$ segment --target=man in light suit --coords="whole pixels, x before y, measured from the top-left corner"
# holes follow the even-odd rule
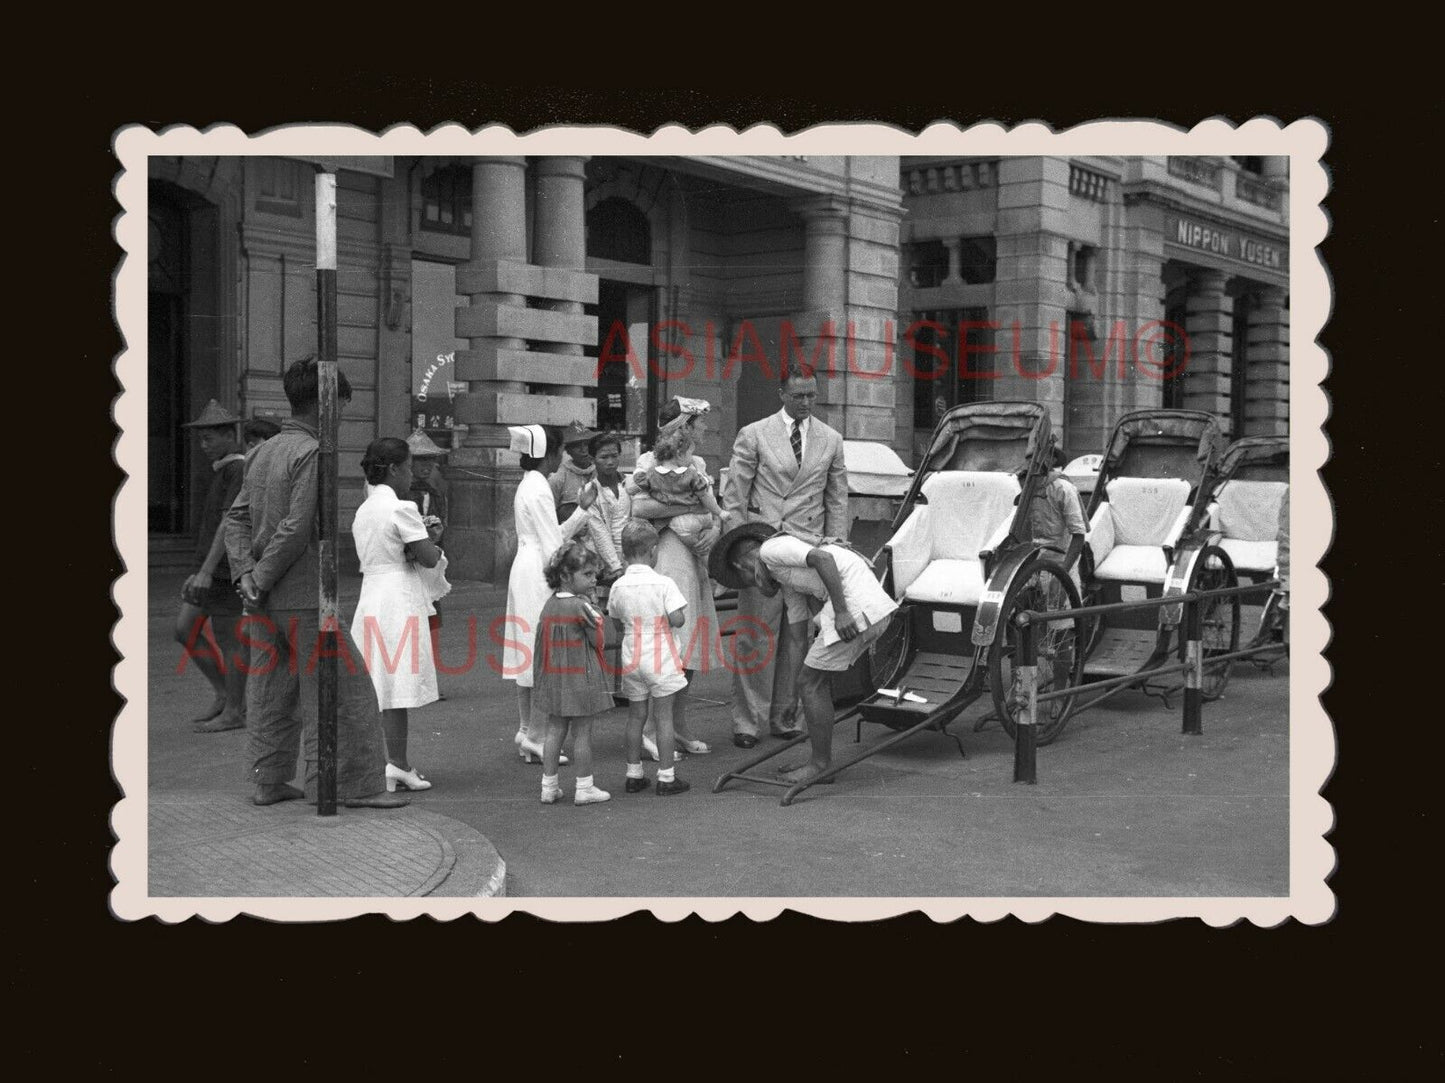
[[[846,540],[849,529],[847,476],[842,435],[811,414],[817,397],[817,379],[810,371],[786,369],[780,389],[781,411],[743,428],[736,437],[722,502],[727,530],[747,522],[761,522],[818,537],[824,536]],[[769,598],[753,586],[740,590],[734,657],[740,660],[733,673],[733,743],[741,748],[755,747],[763,720],[774,736],[791,737],[802,732],[794,716],[794,705],[780,700],[795,698],[786,691],[775,700],[776,653],[781,644],[783,601],[780,592]],[[765,664],[747,663],[752,657]]]

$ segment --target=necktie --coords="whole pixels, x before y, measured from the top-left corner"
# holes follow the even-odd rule
[[[792,424],[791,445],[798,465],[801,466],[803,460],[802,439],[800,424],[800,420],[794,419]]]

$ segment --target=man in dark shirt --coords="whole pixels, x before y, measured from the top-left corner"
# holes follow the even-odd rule
[[[278,434],[255,449],[239,494],[226,517],[226,544],[233,575],[248,615],[242,629],[252,650],[247,702],[253,802],[268,805],[305,796],[289,783],[295,778],[299,743],[304,740],[306,794],[314,800],[317,772],[317,667],[324,651],[332,647],[319,636],[319,578],[317,537],[318,367],[313,358],[292,364],[282,382],[293,412]],[[386,791],[384,742],[376,698],[363,659],[343,620],[337,630],[337,796],[346,807],[396,808],[407,804],[407,799]],[[350,384],[338,373],[338,398],[349,402]]]
[[[211,399],[197,420],[182,426],[195,431],[201,450],[210,463],[212,472],[199,520],[193,572],[184,583],[175,634],[192,661],[212,685],[214,696],[209,707],[194,720],[193,730],[209,734],[244,727],[246,671],[237,662],[237,622],[241,615],[241,603],[233,588],[220,527],[224,515],[241,486],[244,465],[235,429],[240,420]],[[208,627],[220,652],[217,657],[203,638]]]

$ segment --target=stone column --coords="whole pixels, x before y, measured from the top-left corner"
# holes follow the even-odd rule
[[[516,543],[510,501],[520,474],[515,465],[515,456],[506,451],[508,436],[505,426],[469,421],[464,445],[451,453],[445,473],[449,485],[450,499],[447,547],[450,573],[454,579],[493,579],[497,566],[508,564]],[[473,168],[471,268],[485,267],[495,262],[525,264],[526,258],[525,159],[521,157],[476,158]],[[526,384],[516,380],[468,379],[467,393],[457,402],[457,413],[465,417],[471,413],[466,397],[505,391],[524,393]],[[524,297],[512,293],[485,292],[468,294],[471,310],[523,306]],[[525,340],[511,336],[485,335],[469,337],[471,350],[525,351]]]
[[[585,158],[573,156],[534,158],[533,165],[536,181],[535,259],[538,266],[560,268],[579,272],[585,270]],[[584,310],[583,303],[571,300],[553,300],[544,304],[548,310],[581,316]],[[583,398],[583,387],[574,383],[560,383],[550,392],[560,397]],[[584,351],[582,344],[568,343],[554,345],[551,350],[558,354],[581,357]]]
[[[1286,306],[1286,292],[1282,287],[1266,286],[1256,290],[1257,303],[1248,315],[1248,368],[1246,376],[1245,432],[1236,435],[1284,435],[1288,433],[1289,413],[1289,312]]]
[[[944,283],[962,285],[961,270],[961,253],[962,241],[960,237],[942,240],[948,254],[948,266]]]
[[[998,165],[999,188],[996,233],[997,254],[995,300],[991,319],[999,324],[995,337],[997,351],[992,359],[998,377],[990,381],[986,394],[994,400],[1013,399],[1046,402],[1054,428],[1068,437],[1065,411],[1069,328],[1065,317],[1074,297],[1068,282],[1068,243],[1072,228],[1070,220],[1069,159],[1060,157],[1005,157]]]
[[[1189,352],[1184,389],[1184,408],[1207,411],[1227,419],[1229,415],[1233,317],[1233,300],[1226,293],[1227,276],[1221,271],[1201,270],[1192,275],[1187,308],[1186,330],[1188,337]]]
[[[841,384],[847,370],[846,257],[847,214],[845,204],[825,196],[794,202],[791,206],[804,220],[803,310],[788,317],[797,344],[790,349],[788,331],[784,329],[780,349],[790,372],[800,363],[811,364],[817,355],[818,415],[838,431],[843,431],[844,389]],[[830,326],[833,335],[831,372],[829,366],[825,329]]]

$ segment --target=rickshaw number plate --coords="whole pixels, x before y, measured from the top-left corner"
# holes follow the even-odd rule
[[[1000,591],[985,591],[982,595],[982,602],[986,604],[1002,604],[1004,597],[1004,592]]]
[[[935,630],[943,632],[962,632],[962,618],[959,613],[939,610],[935,610],[932,616],[932,623]]]

